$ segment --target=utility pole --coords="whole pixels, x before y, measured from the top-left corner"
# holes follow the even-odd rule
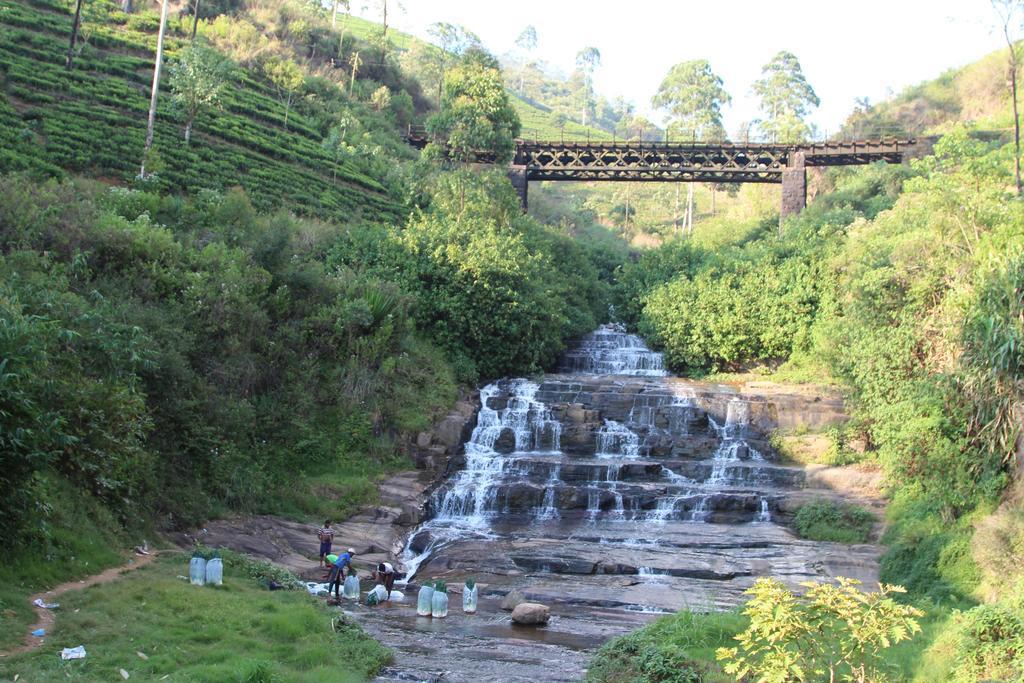
[[[168,0],[162,0],[161,19],[159,29],[157,48],[152,86],[146,138],[140,171],[140,177],[144,179],[147,158],[153,143],[155,120],[160,78],[162,67],[163,42],[167,19],[168,9]]]

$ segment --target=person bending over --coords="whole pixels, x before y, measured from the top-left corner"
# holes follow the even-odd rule
[[[387,562],[382,562],[377,565],[377,569],[375,573],[375,579],[376,583],[382,584],[386,589],[389,601],[396,577],[396,573],[392,564]]]
[[[351,560],[355,553],[354,549],[350,548],[345,552],[338,556],[331,569],[328,579],[328,595],[333,590],[336,599],[340,599],[340,590],[345,578],[345,569],[348,568],[350,574],[354,574],[354,570],[351,566]]]

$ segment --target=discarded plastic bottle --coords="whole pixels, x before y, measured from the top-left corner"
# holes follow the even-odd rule
[[[343,586],[343,598],[352,599],[358,600],[360,595],[360,586],[359,579],[355,576],[350,574],[345,580]]]
[[[448,603],[449,601],[447,593],[435,590],[432,597],[431,612],[431,616],[435,618],[442,618],[447,616],[448,612]]]
[[[466,613],[475,613],[477,610],[478,594],[476,585],[467,582],[463,589],[462,599],[463,611]]]
[[[197,556],[192,556],[190,563],[190,568],[189,572],[190,584],[200,586],[204,585],[206,577],[206,566],[207,562],[204,558]]]
[[[432,612],[434,589],[432,585],[424,585],[420,590],[418,594],[417,613],[420,616],[431,616]]]
[[[207,562],[205,570],[205,584],[212,585],[218,586],[222,585],[223,571],[222,559],[219,557],[215,557]]]

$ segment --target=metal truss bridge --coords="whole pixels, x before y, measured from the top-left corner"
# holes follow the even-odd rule
[[[529,181],[694,182],[727,183],[782,183],[782,217],[800,212],[806,203],[806,168],[870,164],[877,162],[902,163],[906,154],[918,143],[912,139],[880,139],[847,142],[829,142],[788,145],[757,143],[695,143],[631,141],[539,141],[517,140],[509,175],[525,207],[527,203]],[[414,146],[422,148],[431,140],[424,133],[410,128],[407,140]]]

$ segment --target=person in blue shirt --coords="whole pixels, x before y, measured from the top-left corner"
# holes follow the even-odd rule
[[[340,599],[340,590],[345,578],[345,568],[348,567],[350,574],[355,572],[351,565],[351,561],[355,553],[354,549],[348,548],[346,552],[342,553],[333,564],[328,577],[328,595],[333,589],[336,599]]]

